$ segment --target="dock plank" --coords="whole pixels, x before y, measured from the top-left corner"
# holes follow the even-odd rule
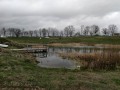
[[[35,52],[47,52],[47,48],[25,48],[21,49],[10,49],[13,51],[22,51],[34,53]]]

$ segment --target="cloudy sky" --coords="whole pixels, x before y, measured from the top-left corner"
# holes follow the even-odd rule
[[[73,25],[76,27],[80,27],[80,25],[89,25],[96,24],[100,26],[101,27],[107,27],[107,25],[112,24],[116,24],[120,29],[120,0],[0,0],[0,27],[17,27],[29,29],[37,29],[45,27],[55,27],[61,29],[68,25]]]

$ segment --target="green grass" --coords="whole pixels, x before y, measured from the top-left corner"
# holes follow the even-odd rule
[[[116,79],[113,79],[114,82],[118,85],[120,85],[120,78]]]
[[[25,87],[34,87],[36,86],[40,88],[40,89],[53,90],[92,90],[107,90],[105,89],[112,90],[120,90],[120,72],[119,70],[113,71],[87,71],[89,70],[83,71],[77,70],[59,69],[47,69],[39,67],[37,65],[35,61],[35,58],[31,56],[33,55],[23,53],[21,52],[12,52],[8,50],[2,50],[2,52],[0,52],[0,88],[3,86],[7,88],[11,87],[15,88],[17,86],[22,89]]]
[[[105,37],[99,36],[95,36],[91,37],[90,36],[86,37],[67,37],[61,38],[57,37],[45,38],[40,39],[37,37],[25,37],[13,38],[15,37],[7,38],[7,40],[9,40],[14,41],[20,43],[40,43],[44,44],[55,43],[81,43],[96,44],[120,44],[120,37],[107,37],[103,36]]]
[[[3,43],[8,42],[10,41],[5,38],[0,38],[0,43]]]

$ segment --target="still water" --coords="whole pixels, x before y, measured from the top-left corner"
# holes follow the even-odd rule
[[[63,53],[61,52],[68,53],[72,52],[83,53],[87,53],[98,52],[99,50],[99,53],[102,49],[101,47],[97,48],[99,47],[87,46],[82,47],[84,46],[80,47],[50,47],[48,48],[48,52],[46,53],[36,53],[35,55],[37,59],[38,63],[39,61],[38,65],[41,67],[50,68],[64,68],[71,69],[75,69],[81,66],[75,61],[61,58],[61,56],[60,58],[58,54],[59,52]]]

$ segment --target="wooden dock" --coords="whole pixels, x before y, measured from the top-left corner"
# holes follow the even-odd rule
[[[30,53],[36,53],[43,52],[47,52],[47,49],[45,48],[24,48],[22,49],[12,49],[10,50],[17,51],[22,51]]]
[[[43,52],[47,52],[47,47],[43,46],[32,46],[30,47],[29,47],[21,49],[12,49],[10,50],[17,51],[22,51],[30,53],[36,53]]]

